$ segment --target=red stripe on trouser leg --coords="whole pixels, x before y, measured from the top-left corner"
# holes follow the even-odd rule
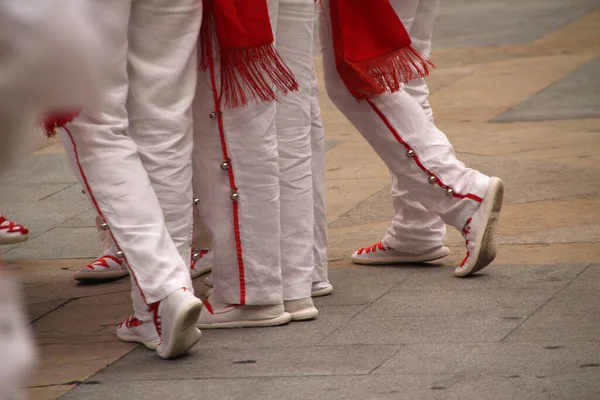
[[[98,214],[102,219],[106,220],[98,204],[92,191],[82,166],[80,162],[79,155],[77,150],[77,146],[71,133],[68,128],[64,127],[65,131],[67,132],[68,136],[73,148],[74,157],[81,177],[92,203]],[[148,304],[137,279],[132,268],[130,266],[129,270],[136,284],[145,303]],[[110,223],[108,231],[114,243],[118,245],[118,244],[114,236],[110,230]],[[126,257],[123,253],[123,258],[126,264],[129,266]]]
[[[228,172],[228,176],[230,187],[232,193],[237,192],[237,188],[233,171],[233,167],[229,155],[224,130],[220,100],[216,85],[216,81],[214,69],[214,61],[212,55],[209,58],[209,68],[213,95],[220,139],[224,159],[229,165]],[[245,275],[239,222],[239,205],[237,201],[233,201],[232,207],[233,215],[234,233],[238,263],[240,290],[240,304],[243,305],[246,303],[246,296]]]
[[[382,112],[371,100],[367,99],[367,102],[375,112],[390,131],[398,142],[403,145],[406,151],[410,151],[414,153],[411,157],[412,159],[419,168],[429,176],[435,178],[435,183],[440,187],[446,190],[451,189],[451,188],[442,182],[441,179],[423,165],[418,156],[409,144],[404,141]],[[478,202],[482,202],[482,198],[476,195],[470,193],[464,194],[452,192],[453,197],[461,199],[467,198]]]

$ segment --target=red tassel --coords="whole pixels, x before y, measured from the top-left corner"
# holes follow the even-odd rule
[[[54,138],[57,134],[56,129],[63,128],[66,124],[71,122],[79,115],[79,111],[75,111],[77,112],[59,113],[50,114],[42,120],[42,127],[45,133],[48,138]]]
[[[403,83],[407,83],[411,80],[428,76],[431,70],[435,65],[424,55],[412,46],[407,46],[381,57],[357,62],[346,60],[338,66],[339,74],[352,96],[358,100],[364,100],[385,92],[393,93],[400,90]]]
[[[277,97],[276,91],[285,95],[292,91],[299,91],[299,85],[292,72],[276,50],[272,42],[258,46],[242,48],[219,48],[218,53],[218,61],[220,65],[220,90],[219,99],[223,101],[224,106],[230,108],[243,107],[253,103],[273,102]],[[214,49],[218,47],[215,31],[215,22],[214,15],[211,9],[213,3],[205,3],[207,7],[204,11],[200,36],[201,49],[199,66],[203,70],[207,70],[214,61]]]
[[[221,53],[221,93],[225,106],[231,108],[242,107],[252,103],[270,102],[276,100],[276,92],[273,88],[284,95],[291,91],[296,91],[300,88],[294,76],[279,54],[272,43],[257,47],[242,49],[228,49]]]

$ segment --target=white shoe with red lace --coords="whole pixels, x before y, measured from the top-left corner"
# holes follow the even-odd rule
[[[500,178],[492,177],[487,191],[480,205],[472,217],[468,219],[463,228],[462,234],[466,241],[467,254],[459,266],[455,271],[455,276],[464,277],[474,273],[488,266],[495,259],[497,252],[497,247],[495,239],[497,224],[503,201],[504,186],[503,182]]]
[[[157,354],[161,357],[166,359],[170,359],[182,356],[190,350],[199,340],[201,336],[201,332],[196,326],[202,307],[202,301],[193,295],[191,291],[185,288],[180,288],[161,301],[151,304],[149,310],[153,316],[153,321],[161,341],[156,350]]]
[[[409,253],[395,250],[389,247],[385,247],[380,241],[371,246],[358,249],[352,256],[352,261],[357,264],[372,265],[405,264],[403,263],[421,263],[436,260],[445,257],[450,254],[450,250],[446,247],[442,247],[424,253],[418,254]]]
[[[4,245],[20,243],[28,240],[29,236],[28,237],[29,231],[24,225],[20,225],[8,220],[0,214],[0,245]]]
[[[281,325],[288,322],[292,319],[292,315],[285,311],[284,304],[274,305],[265,305],[257,306],[237,305],[222,303],[215,300],[211,295],[204,303],[198,322],[198,327],[202,329],[229,328],[256,327],[267,327]]]
[[[139,319],[134,315],[131,315],[117,327],[117,336],[121,341],[141,343],[150,350],[156,350],[156,349],[160,343],[160,338],[153,322],[151,321],[143,321]]]
[[[91,263],[81,268],[75,273],[73,278],[78,281],[93,281],[110,280],[127,276],[129,273],[124,264],[123,259],[116,258],[115,254],[108,253],[98,258]]]
[[[194,279],[198,277],[207,273],[211,272],[212,269],[213,253],[211,249],[207,250],[202,250],[198,252],[194,252],[192,256],[191,267],[191,278]]]

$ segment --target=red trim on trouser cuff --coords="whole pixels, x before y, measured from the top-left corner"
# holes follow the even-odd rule
[[[84,184],[92,202],[94,207],[101,218],[106,221],[106,219],[99,206],[94,196],[85,174],[82,166],[80,162],[79,155],[77,150],[77,146],[69,129],[63,126],[69,137],[71,143],[73,147],[73,151],[78,169],[82,178]],[[144,293],[143,293],[133,270],[130,266],[129,268],[130,272],[143,299],[146,304],[148,304],[145,297]],[[114,243],[118,246],[118,243],[115,238],[111,230],[109,224],[109,229],[108,231]],[[129,264],[124,254],[123,253],[123,259],[129,267]]]
[[[209,57],[209,68],[213,95],[220,139],[224,160],[229,164],[228,175],[231,192],[237,192],[237,188],[233,171],[233,167],[229,157],[227,145],[225,137],[223,121],[219,95],[217,91],[213,56]],[[242,253],[242,248],[239,221],[239,205],[237,201],[232,201],[233,215],[234,233],[238,263],[240,291],[240,304],[244,305],[246,300],[245,276],[244,263]]]
[[[367,99],[366,101],[377,114],[387,127],[394,136],[398,142],[404,146],[406,151],[414,151],[410,145],[404,141],[382,112],[371,100]],[[431,171],[426,168],[419,159],[416,153],[411,157],[420,169],[425,172],[428,176],[432,176],[436,179],[435,183],[440,187],[444,189],[451,189],[451,187],[443,183],[440,178]],[[452,195],[453,197],[461,199],[467,198],[478,202],[482,202],[482,198],[476,195],[470,193],[464,194],[453,192]]]
[[[209,312],[210,314],[214,314],[213,309],[211,305],[208,300],[205,300],[203,303],[203,304]]]

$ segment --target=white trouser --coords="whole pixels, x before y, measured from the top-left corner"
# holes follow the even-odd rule
[[[126,258],[133,280],[139,287],[147,304],[159,301],[181,287],[192,289],[188,265],[191,236],[192,193],[191,189],[192,103],[196,78],[196,44],[200,26],[201,8],[198,0],[160,0],[134,1],[112,0],[99,11],[101,19],[106,17],[106,40],[112,47],[113,68],[105,71],[108,84],[98,111],[82,113],[71,126],[68,134],[86,190],[100,216],[108,223],[111,235]],[[171,235],[164,219],[169,220]],[[186,250],[179,253],[178,246]]]
[[[279,0],[270,2],[271,12],[278,12],[273,23],[276,40],[276,48],[299,82],[299,91],[280,97],[276,105],[276,122],[280,177],[281,243],[280,244],[284,300],[292,300],[310,297],[314,267],[314,209],[311,146],[312,89],[314,72],[313,49],[314,19],[314,0]]]
[[[423,253],[443,246],[445,242],[446,230],[446,225],[438,216],[430,212],[403,187],[395,175],[391,174],[392,178],[392,201],[394,212],[394,217],[391,225],[381,242],[384,246],[411,253]],[[434,22],[439,0],[411,0],[393,2],[393,6],[411,37],[414,46],[428,57],[431,52],[431,42]],[[428,101],[429,91],[425,79],[419,78],[408,83],[404,88],[421,106],[433,124],[433,112]]]
[[[200,75],[194,106],[194,184],[198,191],[202,219],[210,231],[213,241],[213,257],[214,296],[217,301],[232,304],[262,305],[279,304],[283,301],[310,297],[313,271],[313,204],[310,130],[311,124],[310,82],[312,70],[312,40],[314,17],[314,5],[312,0],[271,0],[268,5],[278,50],[299,81],[300,91],[280,98],[278,103],[254,105],[239,109],[222,109],[215,102],[211,74],[207,72]]]
[[[318,100],[318,81],[313,67],[311,82],[311,130],[310,134],[311,140],[312,162],[313,195],[314,209],[314,249],[313,253],[314,263],[313,282],[322,282],[328,279],[327,247],[328,243],[328,228],[325,199],[325,139],[324,130],[321,118],[321,112]]]
[[[20,158],[21,143],[32,139],[37,118],[42,111],[93,99],[93,79],[106,56],[105,49],[94,40],[96,32],[92,29],[94,21],[85,1],[77,0],[53,0],[21,2],[10,0],[0,0],[0,48],[11,57],[0,57],[0,140],[0,176],[4,173],[12,161]],[[34,352],[30,329],[26,323],[17,286],[5,272],[0,261],[0,399],[24,399],[23,387],[34,366]]]
[[[385,93],[367,101],[358,102],[350,95],[337,73],[333,51],[333,45],[329,25],[329,2],[325,0],[320,15],[320,28],[326,88],[330,98],[369,143],[403,185],[428,211],[439,216],[448,224],[460,230],[478,207],[489,185],[489,177],[466,167],[457,159],[445,135],[430,122],[419,103],[403,90],[393,94]]]

